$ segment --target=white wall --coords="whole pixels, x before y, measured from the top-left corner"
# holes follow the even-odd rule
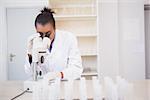
[[[119,53],[120,59],[120,74],[126,78],[131,79],[135,79],[133,80],[140,79],[144,79],[145,77],[145,45],[144,21],[144,4],[143,0],[132,0],[132,3],[131,0],[119,0],[119,40],[120,38],[119,42],[120,54]]]
[[[101,0],[99,3],[99,16],[100,20],[99,21],[100,41],[100,57],[99,76],[102,77],[109,76],[115,78],[115,76],[119,74],[119,45],[118,22],[118,1],[116,0]]]
[[[100,19],[99,24],[100,22],[100,52],[100,64],[99,68],[100,76],[106,76],[115,77],[116,75],[120,75],[130,80],[138,80],[145,79],[145,57],[144,28],[144,1],[142,0],[102,0],[98,3],[100,3],[100,10],[99,8]]]
[[[6,27],[5,20],[5,10],[3,6],[2,7],[2,2],[0,2],[0,16],[1,14],[0,19],[0,80],[6,80],[7,76],[6,72],[7,70],[6,63],[7,65],[7,57],[6,59],[7,55],[6,53],[7,49],[3,49],[1,48],[6,48],[7,44],[6,38],[6,34],[5,25]]]

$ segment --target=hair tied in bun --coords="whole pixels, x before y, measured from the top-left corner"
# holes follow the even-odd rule
[[[51,8],[45,7],[41,10],[41,13],[51,13],[51,14],[55,13]]]

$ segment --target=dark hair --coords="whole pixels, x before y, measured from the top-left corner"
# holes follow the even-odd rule
[[[53,14],[56,12],[52,11],[52,9],[45,7],[41,10],[41,13],[37,15],[36,19],[35,20],[35,28],[37,23],[38,23],[42,25],[44,25],[48,23],[51,23],[54,29],[55,29],[55,20],[53,16]]]

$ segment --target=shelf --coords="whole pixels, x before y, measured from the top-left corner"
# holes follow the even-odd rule
[[[96,72],[83,72],[81,76],[98,76],[98,73]]]
[[[91,72],[89,73],[94,72],[98,72],[96,71],[97,69],[97,56],[81,56],[82,58],[82,63],[83,69],[84,67],[83,73],[88,73]]]
[[[75,34],[75,35],[82,36],[87,36],[84,34],[90,35],[88,36],[96,34],[97,36],[96,18],[95,20],[80,20],[77,18],[74,19],[76,20],[66,20],[56,21],[56,23],[57,29],[61,30],[68,31]]]
[[[54,3],[50,5],[50,7],[55,8],[86,8],[84,7],[89,8],[95,8],[95,4],[85,4],[87,3],[79,4],[61,4],[63,5]]]
[[[96,56],[97,54],[97,38],[93,37],[95,38],[91,37],[88,37],[84,38],[78,38],[78,46],[82,56]]]
[[[66,7],[70,7],[75,6],[76,7],[77,6],[82,7],[83,5],[83,7],[87,6],[85,7],[89,6],[87,7],[92,6],[93,8],[93,5],[96,6],[96,0],[49,0],[49,3],[50,7],[53,6],[51,7],[55,6],[53,7],[59,6]]]
[[[82,57],[94,56],[97,56],[97,54],[81,54]]]
[[[88,56],[97,56],[97,53],[95,52],[81,52],[81,56],[85,57]]]
[[[53,17],[57,20],[55,21],[59,20],[57,21],[62,20],[95,20],[97,16],[98,15],[56,15]]]
[[[98,75],[97,71],[98,61],[98,45],[97,36],[98,38],[97,25],[97,4],[97,0],[50,0],[50,6],[56,14],[54,14],[54,19],[55,17],[57,29],[67,31],[72,33],[77,37],[78,45],[81,55],[82,61],[82,65],[84,69],[82,76],[88,76],[86,77],[92,76],[96,76]]]
[[[68,15],[73,16],[77,16],[81,17],[82,14],[83,17],[87,16],[96,15],[96,9],[94,8],[92,9],[87,7],[86,9],[86,7],[80,8],[79,7],[73,8],[53,8],[52,6],[53,11],[55,12],[57,16],[70,16]]]
[[[97,36],[97,34],[76,34],[77,38],[78,38],[91,37],[92,39],[92,37],[96,38]]]

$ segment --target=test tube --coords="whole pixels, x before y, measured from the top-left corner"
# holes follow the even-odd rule
[[[65,100],[72,100],[73,98],[73,94],[72,96],[73,90],[73,84],[74,80],[67,80],[69,81],[65,82]]]
[[[106,98],[106,99],[111,100],[118,100],[118,95],[117,86],[110,77],[105,77],[104,80],[105,84]]]
[[[58,100],[60,95],[60,79],[55,79],[54,83],[51,83],[48,88],[49,90],[49,96],[48,94],[49,100]]]
[[[86,81],[84,77],[83,76],[80,80],[80,95],[81,95],[80,99],[83,100],[87,100],[87,92],[86,85]]]
[[[119,76],[117,76],[117,83],[119,98],[121,100],[134,100],[133,97],[133,84],[128,82],[128,81],[123,78]]]
[[[33,82],[33,89],[32,93],[33,91],[32,100],[40,100],[39,95],[39,91],[40,87],[39,89],[39,83],[35,82]]]
[[[96,78],[98,77],[92,77],[93,88],[94,94],[94,100],[102,100],[102,86],[100,84],[98,79]]]
[[[42,99],[40,100],[48,100],[48,93],[49,93],[47,81],[43,80],[42,83]]]

